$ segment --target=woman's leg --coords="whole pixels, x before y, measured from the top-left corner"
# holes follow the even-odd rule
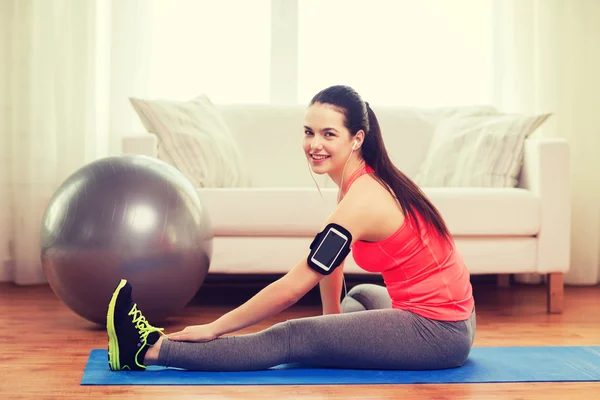
[[[369,310],[382,309],[388,309],[393,307],[386,287],[373,284],[359,284],[351,289],[344,298],[341,303],[342,312],[345,313]]]
[[[322,367],[386,369],[440,369],[460,366],[466,361],[472,344],[470,325],[466,321],[454,322],[443,322],[430,320],[407,311],[389,308],[288,320],[257,333],[225,337],[204,343],[173,342],[166,339],[161,344],[157,365],[194,370],[217,371],[236,371],[259,370],[287,363],[298,363]]]

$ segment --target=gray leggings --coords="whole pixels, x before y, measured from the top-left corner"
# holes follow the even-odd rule
[[[407,311],[391,308],[391,302],[385,287],[372,284],[362,284],[352,288],[342,302],[342,314],[325,315],[288,320],[256,333],[222,337],[209,342],[199,343],[163,341],[159,353],[158,364],[162,366],[205,371],[245,371],[266,369],[280,364],[297,363],[319,367],[365,369],[400,369],[411,370],[444,369],[462,366],[468,357],[474,338],[476,322],[475,311],[467,321],[449,322],[431,320]]]

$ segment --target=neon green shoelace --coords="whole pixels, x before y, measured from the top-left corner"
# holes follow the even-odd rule
[[[135,326],[139,333],[142,340],[146,343],[148,335],[153,332],[158,332],[163,335],[164,328],[157,328],[149,324],[145,317],[142,314],[141,310],[137,310],[137,305],[135,302],[128,315],[133,316],[132,322],[135,323]]]

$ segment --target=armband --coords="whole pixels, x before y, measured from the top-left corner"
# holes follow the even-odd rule
[[[330,275],[345,259],[350,251],[350,246],[352,242],[352,235],[348,230],[339,225],[334,223],[330,223],[320,232],[314,238],[310,246],[310,253],[307,260],[309,267],[318,272],[324,275]]]

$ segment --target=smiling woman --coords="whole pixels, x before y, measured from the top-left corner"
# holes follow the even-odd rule
[[[343,183],[348,181],[351,174],[361,167],[367,166],[374,170],[374,177],[398,201],[403,213],[419,228],[420,224],[417,214],[443,239],[448,239],[449,235],[448,229],[438,211],[415,183],[394,166],[385,147],[377,118],[374,112],[355,90],[347,86],[335,85],[319,92],[312,99],[305,116],[305,133],[303,149],[316,174],[327,173],[340,189],[340,195],[345,189]]]
[[[319,92],[313,97],[305,114],[303,148],[310,167],[316,174],[326,174],[338,185],[341,198],[335,210],[315,236],[306,255],[281,278],[267,286],[244,304],[208,324],[188,327],[168,335],[147,322],[133,301],[131,285],[124,281],[115,291],[109,314],[115,322],[108,332],[113,341],[109,363],[112,370],[144,369],[150,364],[191,370],[236,371],[264,369],[285,363],[298,363],[324,367],[394,369],[442,369],[462,366],[468,358],[475,334],[475,311],[468,271],[446,228],[442,217],[416,185],[392,164],[387,154],[375,113],[351,87],[333,86]],[[227,336],[232,333],[265,320],[293,305],[316,285],[320,286],[324,315],[290,320],[253,334]],[[340,304],[340,293],[345,258],[351,252],[357,264],[365,270],[382,274],[387,287],[368,284],[358,285],[348,292]]]
[[[350,153],[348,144],[351,138],[344,126],[344,115],[335,110],[335,108],[326,104],[313,104],[307,111],[306,116],[305,135],[303,145],[303,149],[315,173],[320,174],[330,173],[335,183],[339,185],[342,170],[349,158]]]

